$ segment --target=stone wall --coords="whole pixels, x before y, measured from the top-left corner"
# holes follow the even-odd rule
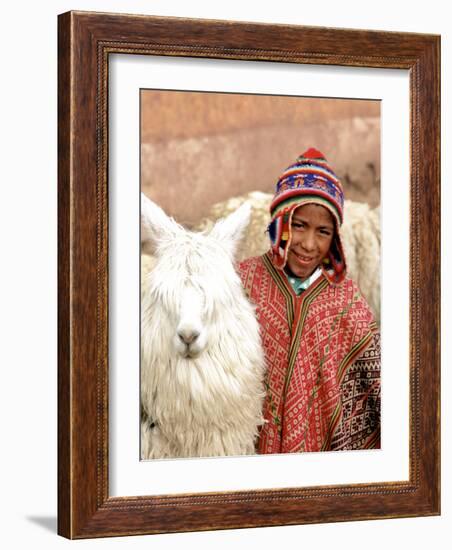
[[[191,226],[208,213],[212,204],[253,191],[273,192],[278,175],[311,145],[322,151],[337,174],[342,179],[347,199],[366,203],[375,208],[380,202],[380,101],[375,101],[191,92],[141,91],[141,189],[181,223]]]

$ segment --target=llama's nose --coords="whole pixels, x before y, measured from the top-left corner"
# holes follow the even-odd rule
[[[178,335],[181,341],[187,345],[189,345],[193,343],[198,338],[200,334],[198,331],[189,329],[183,329],[185,330],[180,330],[178,331]]]

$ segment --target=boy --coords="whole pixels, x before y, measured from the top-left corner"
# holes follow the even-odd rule
[[[272,221],[269,226],[271,248],[265,255],[245,260],[239,266],[242,283],[255,306],[267,362],[266,397],[264,408],[265,425],[261,429],[258,444],[258,453],[275,453],[380,448],[380,336],[371,311],[356,284],[346,276],[346,264],[340,237],[344,200],[342,185],[321,153],[312,147],[301,155],[279,178],[270,208]]]

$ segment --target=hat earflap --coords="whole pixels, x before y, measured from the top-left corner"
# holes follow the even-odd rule
[[[276,267],[281,270],[286,266],[288,250],[289,249],[291,236],[291,223],[292,215],[294,208],[289,211],[284,211],[275,216],[269,225],[268,230],[271,243],[272,260],[275,266]]]
[[[322,264],[322,270],[330,283],[335,284],[342,282],[346,275],[346,264],[345,255],[337,226],[335,232],[328,254]]]

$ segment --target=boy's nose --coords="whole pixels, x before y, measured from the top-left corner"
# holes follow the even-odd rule
[[[315,246],[315,240],[313,235],[309,233],[305,234],[303,239],[301,242],[302,247],[307,251],[311,251],[314,250]]]

